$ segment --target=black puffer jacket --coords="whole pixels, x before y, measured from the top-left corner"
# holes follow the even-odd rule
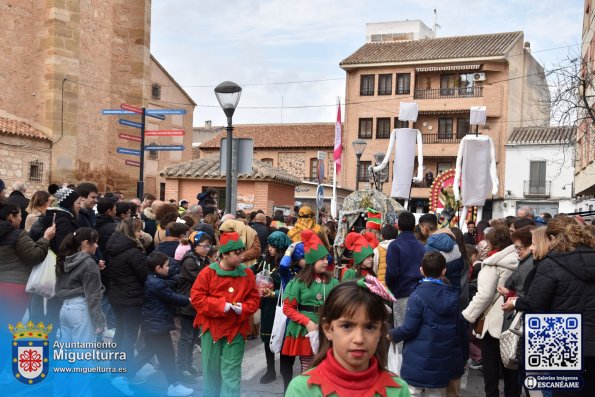
[[[118,232],[114,232],[108,241],[106,248],[108,266],[109,288],[108,294],[109,300],[112,305],[123,306],[140,306],[143,304],[144,286],[148,271],[146,261],[146,256],[139,243]]]
[[[32,239],[36,241],[42,237],[46,229],[51,226],[53,219],[55,213],[56,216],[55,220],[56,226],[56,233],[54,238],[50,242],[50,248],[57,254],[61,243],[68,234],[75,232],[78,228],[75,218],[69,211],[60,207],[56,207],[52,208],[48,208],[45,214],[40,216],[31,229],[29,233]]]
[[[95,227],[99,235],[98,245],[101,251],[105,256],[106,246],[108,241],[111,236],[115,231],[118,225],[118,223],[116,219],[110,216],[102,214],[98,214],[95,219]]]
[[[166,281],[154,273],[149,273],[144,286],[144,301],[142,309],[142,314],[143,320],[142,324],[143,332],[150,334],[154,334],[165,333],[175,329],[174,321],[173,319],[175,312],[174,306],[190,306],[190,301],[188,297],[174,292],[168,285]]]
[[[190,291],[200,271],[210,264],[207,258],[202,258],[197,255],[191,250],[184,255],[181,261],[180,274],[178,282],[178,293],[190,298]],[[196,312],[192,305],[189,305],[180,309],[180,314],[193,317],[196,316]]]
[[[527,295],[523,298],[517,298],[515,305],[516,310],[536,312],[563,312],[582,313],[584,355],[590,357],[595,356],[595,250],[585,246],[571,252],[559,253],[550,253],[547,257],[540,261],[536,268],[536,272]]]

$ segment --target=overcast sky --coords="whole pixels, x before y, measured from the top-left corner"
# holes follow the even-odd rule
[[[333,122],[336,117],[336,99],[339,95],[344,101],[345,89],[344,72],[338,63],[365,43],[365,26],[367,22],[395,21],[418,18],[431,27],[433,22],[433,8],[438,10],[437,23],[441,26],[437,31],[437,37],[517,31],[524,31],[526,41],[530,41],[533,54],[547,69],[567,55],[570,48],[553,48],[580,44],[584,1],[528,0],[475,1],[463,0],[419,1],[409,0],[378,1],[361,0],[152,0],[151,52],[198,104],[194,116],[194,126],[202,126],[207,119],[215,125],[224,125],[225,117],[216,100],[213,89],[220,81],[231,80],[243,86],[242,96],[233,123],[270,123]],[[278,84],[297,81],[311,81],[291,84]]]

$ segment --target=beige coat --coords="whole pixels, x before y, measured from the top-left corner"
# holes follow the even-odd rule
[[[465,319],[470,323],[474,323],[490,305],[492,305],[486,317],[482,333],[476,336],[481,340],[488,331],[493,338],[499,338],[502,332],[503,318],[503,311],[501,307],[503,303],[503,297],[498,294],[497,289],[498,286],[503,286],[507,279],[518,266],[518,256],[513,244],[503,250],[494,254],[483,261],[481,270],[478,276],[478,291],[469,305],[462,313]],[[495,303],[491,304],[498,297]]]

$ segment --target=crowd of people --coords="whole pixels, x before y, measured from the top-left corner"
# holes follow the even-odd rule
[[[53,324],[59,340],[84,342],[111,337],[127,357],[127,376],[116,375],[110,382],[125,395],[134,395],[130,384],[144,381],[134,374],[155,356],[168,382],[167,396],[190,396],[193,384],[201,379],[205,396],[239,396],[244,348],[247,338],[261,337],[267,365],[260,384],[276,381],[275,354],[270,345],[279,302],[287,321],[280,351],[280,371],[286,396],[326,395],[447,396],[460,396],[461,378],[467,367],[482,371],[486,397],[499,397],[499,381],[503,376],[505,397],[520,397],[525,374],[521,366],[515,370],[502,366],[499,339],[518,312],[582,312],[585,385],[581,395],[594,396],[595,358],[595,227],[582,219],[561,214],[535,216],[530,208],[520,208],[516,217],[468,222],[465,234],[458,227],[438,228],[437,215],[400,212],[397,224],[382,224],[380,215],[371,216],[364,230],[351,230],[344,238],[345,255],[334,258],[335,223],[330,219],[317,223],[314,212],[305,205],[289,216],[278,211],[270,217],[262,211],[222,215],[217,206],[217,190],[209,189],[197,196],[196,201],[162,202],[152,195],[126,200],[120,192],[101,193],[92,182],[69,187],[53,185],[26,198],[26,185],[17,183],[9,197],[0,179],[0,300],[11,303],[0,308],[2,317],[18,320],[24,317]],[[45,260],[50,250],[56,254],[55,297],[47,299],[24,290],[33,267]],[[292,373],[296,357],[301,361],[301,375]],[[202,358],[201,373],[194,362],[197,350]],[[260,309],[260,325],[254,325],[254,316]],[[3,361],[0,370],[4,376],[9,365]],[[391,350],[391,372],[387,366]]]

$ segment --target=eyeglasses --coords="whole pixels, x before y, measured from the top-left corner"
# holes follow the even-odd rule
[[[518,251],[520,251],[525,248],[527,247],[523,246],[519,246],[515,245],[515,249]]]
[[[209,249],[213,246],[212,245],[208,245],[198,244],[198,246],[203,247],[203,248],[208,250]]]

